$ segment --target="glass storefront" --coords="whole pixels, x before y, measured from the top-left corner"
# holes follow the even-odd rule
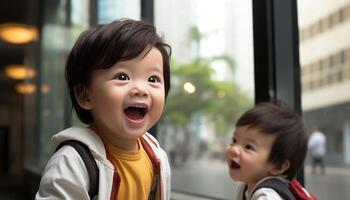
[[[165,112],[158,126],[157,136],[161,145],[166,151],[170,159],[172,170],[172,191],[197,196],[204,196],[217,199],[232,199],[235,184],[229,177],[225,159],[225,149],[232,136],[235,122],[240,114],[254,104],[253,42],[252,25],[252,2],[240,0],[231,1],[223,0],[214,1],[206,0],[181,0],[173,1],[155,0],[155,24],[159,32],[172,47],[173,51],[172,58],[172,87],[167,99]]]
[[[350,166],[350,133],[349,129],[350,107],[350,43],[348,37],[350,30],[350,1],[316,1],[298,1],[298,6],[300,42],[300,60],[302,72],[301,76],[302,90],[302,100],[303,116],[309,135],[316,126],[326,137],[326,154],[324,159],[326,167],[323,174],[318,168],[314,172],[312,169],[312,159],[311,154],[308,155],[305,166],[305,174],[306,186],[313,192],[322,199],[326,199],[343,198],[350,195],[348,188],[350,181],[348,166]],[[337,188],[335,192],[332,188]]]
[[[73,1],[59,0],[61,1],[48,2],[44,4],[43,13],[43,22],[41,31],[41,35],[39,51],[40,57],[37,61],[38,74],[36,82],[36,93],[26,97],[31,102],[31,106],[27,106],[27,111],[25,117],[25,137],[29,139],[26,143],[26,158],[25,165],[34,166],[37,168],[43,168],[54,150],[50,142],[52,136],[65,128],[66,122],[66,118],[65,108],[69,107],[66,94],[64,73],[66,58],[71,47],[80,33],[88,27],[88,15],[89,5],[87,1]],[[36,107],[35,111],[30,108]],[[36,96],[36,100],[32,99]]]
[[[65,78],[64,74],[66,59],[70,50],[81,32],[87,29],[90,25],[91,19],[89,1],[81,0],[77,1],[63,0],[57,1],[45,1],[43,8],[43,19],[41,27],[41,38],[37,45],[37,55],[33,55],[34,45],[26,62],[31,66],[36,66],[37,77],[26,80],[26,84],[33,84],[35,88],[34,92],[25,95],[24,130],[24,139],[25,159],[24,163],[26,167],[39,172],[46,164],[53,152],[53,147],[50,141],[52,136],[72,124],[81,124],[77,119],[74,113],[71,115],[71,106],[66,88]],[[122,18],[127,18],[140,19],[140,0],[128,1],[118,1],[100,0],[96,9],[98,14],[98,23],[107,23],[115,19]]]
[[[121,18],[141,19],[141,1],[139,0],[99,0],[98,3],[98,23],[107,23],[112,21],[113,20]]]

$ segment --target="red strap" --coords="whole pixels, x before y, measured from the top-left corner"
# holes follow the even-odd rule
[[[156,142],[154,140],[150,135],[147,134],[149,133],[145,133],[145,135],[158,149],[158,146]]]
[[[317,200],[317,198],[313,195],[311,194],[304,188],[302,186],[296,179],[292,179],[289,184],[290,188],[297,198],[297,199],[304,200]]]

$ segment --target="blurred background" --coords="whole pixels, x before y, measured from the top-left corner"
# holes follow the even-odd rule
[[[236,183],[230,179],[225,162],[225,149],[231,138],[237,118],[256,103],[279,97],[301,114],[309,134],[317,126],[327,137],[325,162],[326,166],[324,174],[312,173],[309,154],[298,177],[320,200],[333,199],[344,199],[350,195],[350,135],[350,39],[350,0],[329,1],[293,0],[101,0],[0,0],[0,199],[33,199],[39,183],[41,174],[54,149],[49,138],[66,127],[80,124],[71,109],[64,79],[65,60],[73,44],[81,32],[96,24],[107,23],[120,18],[141,19],[154,24],[160,34],[172,47],[172,86],[161,121],[151,130],[168,154],[172,169],[172,199],[234,199]]]

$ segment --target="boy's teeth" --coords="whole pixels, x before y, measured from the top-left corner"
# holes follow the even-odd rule
[[[132,105],[129,107],[141,108],[145,108],[145,106],[143,105]]]

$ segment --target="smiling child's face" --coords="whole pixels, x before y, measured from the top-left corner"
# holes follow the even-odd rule
[[[137,140],[158,121],[163,111],[165,98],[163,71],[163,63],[162,56],[159,50],[153,47],[145,56],[145,52],[133,59],[116,63],[115,65],[107,69],[100,69],[93,72],[90,84],[87,91],[89,100],[86,102],[85,109],[90,110],[94,120],[92,126],[104,139],[109,141],[113,145],[126,150],[131,150],[135,149]]]
[[[248,189],[253,187],[258,181],[270,175],[271,175],[271,171],[275,168],[275,165],[268,161],[269,156],[273,143],[275,139],[275,135],[269,135],[261,133],[258,129],[250,128],[244,126],[242,127],[237,127],[231,142],[227,147],[226,154],[229,171],[231,178],[237,181],[241,181],[247,183]]]

